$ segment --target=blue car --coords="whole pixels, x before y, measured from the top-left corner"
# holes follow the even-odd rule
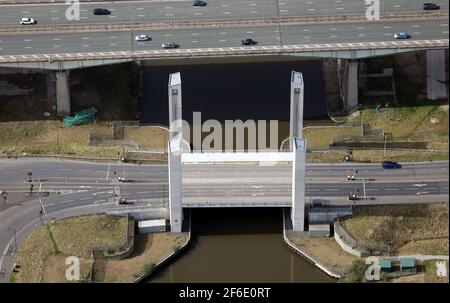
[[[398,32],[394,34],[394,38],[397,39],[407,39],[411,37],[410,35],[405,32]]]
[[[401,165],[399,163],[390,161],[384,161],[381,163],[383,168],[386,169],[396,169],[401,168]]]

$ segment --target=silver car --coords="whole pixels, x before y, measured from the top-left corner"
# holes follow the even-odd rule
[[[145,34],[139,34],[141,35],[137,35],[135,38],[136,41],[150,41],[151,39],[151,37]]]

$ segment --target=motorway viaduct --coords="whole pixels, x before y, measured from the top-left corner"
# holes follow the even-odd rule
[[[68,21],[65,17],[66,3],[40,4],[0,5],[0,67],[31,68],[56,70],[58,112],[62,116],[70,113],[70,92],[68,87],[69,69],[139,60],[167,60],[173,58],[200,58],[209,57],[282,55],[291,56],[340,58],[349,60],[345,66],[346,71],[345,103],[350,109],[358,104],[357,79],[358,62],[354,59],[420,50],[435,50],[427,55],[428,69],[429,99],[446,97],[444,55],[443,49],[448,49],[448,2],[442,2],[440,11],[422,11],[422,0],[396,0],[380,2],[380,20],[367,21],[365,2],[360,0],[331,1],[325,0],[304,1],[290,0],[226,0],[210,1],[206,7],[193,7],[191,1],[122,1],[101,4],[111,10],[111,16],[93,16],[92,9],[100,5],[95,3],[81,3],[80,20]],[[18,26],[18,20],[22,17],[33,17],[39,21],[35,26]],[[394,40],[393,32],[406,31],[413,37],[406,40]],[[134,35],[146,32],[153,40],[145,42],[135,42]],[[176,49],[161,49],[161,43],[172,40],[181,46]],[[245,38],[252,38],[258,41],[258,45],[242,47],[239,41]]]

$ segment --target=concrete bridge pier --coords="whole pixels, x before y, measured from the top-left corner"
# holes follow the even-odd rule
[[[305,174],[306,168],[305,163],[306,153],[305,140],[298,138],[293,138],[294,148],[293,147],[292,184],[292,199],[291,218],[293,226],[293,231],[304,231],[305,227]]]
[[[445,64],[445,50],[427,50],[426,53],[427,75],[427,99],[434,100],[447,97],[447,92]]]
[[[346,65],[344,69],[344,73],[342,83],[344,94],[343,92],[344,110],[350,110],[354,108],[358,105],[358,68],[359,62],[356,60],[348,60]]]
[[[168,146],[169,154],[168,169],[169,167],[169,206],[170,222],[171,232],[181,232],[182,230],[183,213],[182,208],[182,169],[181,165],[182,143],[182,136],[181,134],[176,137],[171,139]]]
[[[56,71],[56,90],[57,112],[57,116],[65,116],[70,115],[71,111],[70,100],[70,96],[69,75],[69,71]]]
[[[181,83],[181,77],[180,73],[169,74],[168,94],[169,98],[169,117],[170,137],[168,149],[169,153],[169,202],[170,224],[172,232],[181,232],[182,228],[183,213],[182,210],[182,170],[181,163],[182,145],[183,141],[182,136],[182,106]]]

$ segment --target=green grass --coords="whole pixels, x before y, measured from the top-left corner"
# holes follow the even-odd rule
[[[425,282],[428,283],[449,283],[448,272],[449,274],[449,268],[448,261],[446,261],[447,269],[447,277],[437,277],[436,274],[436,260],[427,260],[423,262],[423,263],[425,267]]]
[[[140,274],[143,275],[148,274],[152,272],[156,266],[156,264],[154,263],[146,263],[142,266]]]
[[[52,232],[51,229],[50,225],[46,225],[47,230],[50,241],[51,241],[53,250],[52,254],[55,255],[59,254],[61,253],[58,248],[58,246],[55,240]]]
[[[16,277],[14,272],[11,272],[9,278],[9,283],[16,283]]]

